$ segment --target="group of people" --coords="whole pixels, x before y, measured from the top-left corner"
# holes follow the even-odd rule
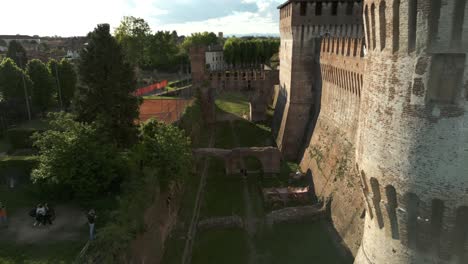
[[[29,214],[30,216],[35,218],[35,222],[34,222],[33,226],[39,226],[48,224],[51,225],[53,224],[53,220],[55,220],[55,210],[46,203],[44,204],[38,204],[35,208],[31,209],[30,213]]]
[[[5,226],[7,226],[8,222],[6,221],[8,220],[7,215],[6,207],[1,201],[0,203],[0,227]]]

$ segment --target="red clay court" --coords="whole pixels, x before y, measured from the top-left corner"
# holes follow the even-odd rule
[[[140,122],[143,122],[151,118],[168,123],[173,123],[179,119],[183,113],[187,105],[188,105],[193,101],[190,99],[145,99],[140,107]]]

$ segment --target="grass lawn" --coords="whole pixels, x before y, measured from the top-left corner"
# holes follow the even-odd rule
[[[242,216],[245,214],[243,194],[243,184],[242,179],[234,176],[226,176],[224,170],[224,163],[220,160],[212,158],[210,161],[209,172],[205,188],[203,204],[201,210],[201,214],[202,218],[236,215]]]
[[[222,94],[217,98],[215,102],[217,107],[221,110],[225,112],[231,113],[241,117],[244,115],[248,115],[250,110],[247,96],[241,93],[235,92],[227,92]]]
[[[215,264],[219,263],[226,264],[235,264],[248,263],[248,251],[245,231],[238,229],[224,229],[222,230],[212,230],[203,232],[198,234],[193,248],[192,261],[193,264]]]
[[[6,243],[4,242],[0,243],[0,263],[5,264],[15,264],[19,263],[26,264],[65,264],[72,263],[75,258],[83,247],[85,243],[84,241],[76,241],[58,242],[50,243],[46,241],[44,244],[24,245],[17,245],[10,243]]]
[[[216,123],[215,134],[215,145],[214,147],[218,148],[222,148],[229,149],[235,147],[234,137],[233,132],[231,128],[231,126],[228,121],[223,121],[225,122],[218,122]]]
[[[279,175],[269,175],[264,177],[261,182],[262,187],[267,188],[276,187],[297,186],[307,186],[307,184],[305,178],[298,182],[294,182],[293,184],[289,184],[289,174],[291,173],[295,173],[298,169],[299,168],[298,164],[291,162],[282,161],[281,166],[281,170]]]
[[[164,253],[163,259],[161,263],[170,264],[176,264],[181,263],[186,240],[185,240],[189,227],[191,218],[193,213],[193,209],[200,180],[199,175],[191,175],[185,187],[186,188],[183,195],[179,209],[178,214],[178,222],[176,226],[171,233],[170,237],[166,240],[166,244],[165,246],[166,250]],[[201,161],[197,164],[198,168],[198,171],[200,171],[204,160],[199,160]]]
[[[234,129],[236,132],[241,147],[253,147],[272,146],[274,145],[274,141],[272,137],[271,132],[269,128],[263,125],[250,122],[246,120],[235,120],[234,123]]]
[[[267,230],[262,234],[257,236],[257,249],[258,253],[261,257],[257,263],[262,264],[282,264],[286,263],[303,264],[314,263],[343,264],[352,263],[352,261],[343,258],[335,247],[323,223],[319,222],[312,222],[310,223],[278,224],[274,226],[272,230]]]

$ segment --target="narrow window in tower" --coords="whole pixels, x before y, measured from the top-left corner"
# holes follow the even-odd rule
[[[393,52],[397,52],[399,49],[399,30],[400,18],[399,14],[400,10],[400,0],[395,0],[393,3]]]
[[[365,22],[366,26],[367,42],[367,48],[370,49],[371,37],[370,32],[371,26],[370,28],[369,13],[368,7],[366,4],[365,11]]]
[[[379,6],[379,14],[380,38],[380,42],[381,50],[383,50],[385,48],[386,44],[386,13],[386,6],[385,1],[382,1]]]
[[[385,187],[385,188],[387,200],[387,211],[391,228],[392,239],[399,239],[399,234],[398,221],[397,217],[396,210],[398,206],[397,197],[396,191],[394,187],[390,185],[389,185]]]
[[[375,15],[375,6],[373,3],[371,6],[371,22],[372,40],[372,49],[373,51],[376,47],[376,36]]]
[[[431,0],[430,10],[429,21],[429,45],[436,41],[438,35],[438,31],[440,15],[441,4],[441,0]]]
[[[462,37],[464,20],[464,15],[466,3],[466,0],[456,0],[455,5],[455,10],[453,18],[452,33],[452,40],[451,45],[455,47],[456,47],[460,46]]]
[[[350,56],[351,48],[352,39],[348,39],[348,45],[347,49],[346,56]]]
[[[374,178],[371,178],[370,181],[372,191],[373,195],[372,197],[373,197],[374,208],[376,213],[377,221],[379,227],[381,230],[384,226],[383,217],[380,204],[381,199],[380,186],[378,180]]]
[[[417,0],[409,0],[408,13],[408,53],[414,52],[415,51],[416,43],[416,37],[417,17]]]
[[[307,2],[300,2],[300,14],[301,16],[305,16],[307,12]]]
[[[466,263],[467,257],[465,253],[465,246],[467,242],[468,238],[468,227],[466,224],[468,221],[468,206],[463,206],[458,208],[456,217],[456,221],[452,239],[453,249],[453,254],[459,259],[459,263]]]
[[[407,223],[406,230],[407,234],[406,241],[402,241],[402,242],[406,242],[409,247],[413,249],[416,247],[418,231],[418,217],[419,203],[419,199],[417,195],[413,193],[407,193],[405,198],[407,218]]]
[[[332,2],[332,7],[331,14],[332,16],[336,16],[338,13],[338,2]]]
[[[354,4],[353,2],[348,2],[346,9],[346,15],[351,16],[353,14],[353,10]]]
[[[373,219],[374,217],[372,207],[368,200],[369,194],[369,188],[367,183],[367,179],[364,171],[362,169],[360,174],[361,178],[361,183],[363,190],[363,191],[365,198],[365,202],[366,202],[369,213],[370,218]]]
[[[433,201],[432,199],[432,209],[430,222],[431,224],[431,241],[432,245],[431,248],[435,251],[439,248],[440,238],[442,229],[444,209],[444,204],[442,200],[438,199],[434,199]]]
[[[358,44],[358,39],[355,39],[354,41],[354,45],[353,56],[356,57],[357,55],[359,43]]]
[[[322,14],[322,2],[317,2],[316,4],[315,11],[315,15],[317,16],[321,16]]]
[[[345,41],[343,38],[342,40],[341,55],[344,55],[345,53]]]

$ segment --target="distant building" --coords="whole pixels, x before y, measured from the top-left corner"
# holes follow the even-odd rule
[[[9,44],[11,41],[16,41],[22,45],[25,49],[27,51],[37,51],[41,42],[41,40],[38,36],[18,35],[0,35],[0,39],[2,39],[6,45],[7,48]]]
[[[207,67],[210,71],[214,71],[223,70],[225,67],[223,50],[222,46],[218,45],[214,45],[216,46],[208,46],[208,47],[205,53],[205,59]]]

